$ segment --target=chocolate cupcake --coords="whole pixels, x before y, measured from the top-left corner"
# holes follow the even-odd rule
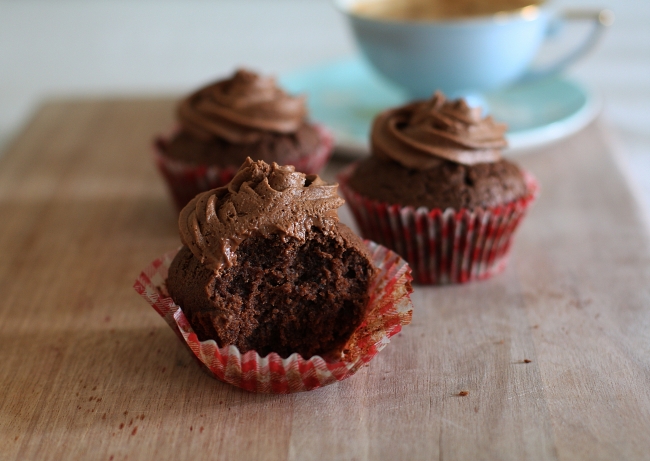
[[[204,347],[212,347],[209,354],[229,357],[231,349],[240,362],[237,378],[227,375],[228,366],[205,359],[205,354],[196,355],[217,377],[250,390],[270,392],[267,381],[284,380],[283,392],[312,389],[349,376],[376,354],[401,327],[410,321],[410,269],[398,255],[371,242],[365,243],[337,219],[337,208],[344,202],[337,194],[337,185],[327,184],[317,176],[296,172],[294,168],[247,159],[231,182],[226,186],[199,194],[180,212],[179,225],[183,246],[174,256],[144,272],[136,287],[164,317],[170,317],[194,353]],[[284,369],[303,363],[293,385],[290,376],[269,376],[278,372],[269,363]],[[257,365],[255,377],[247,386],[243,361],[246,356]],[[160,266],[167,268],[164,290],[151,285],[151,274],[160,273]],[[323,373],[314,381],[312,374],[316,369]],[[258,368],[265,364],[268,368],[264,373]]]
[[[488,277],[504,268],[513,233],[537,191],[535,180],[513,163],[501,157],[501,150],[507,145],[504,135],[507,126],[495,122],[490,116],[482,118],[480,108],[470,108],[463,99],[448,101],[438,92],[429,100],[419,101],[381,113],[374,121],[371,136],[371,156],[340,175],[342,192],[350,204],[363,235],[395,250],[411,263],[417,282],[430,284],[466,281]]]
[[[155,141],[154,149],[157,163],[170,188],[173,198],[179,210],[197,194],[227,184],[246,158],[296,166],[296,170],[309,174],[316,174],[326,163],[331,153],[333,141],[329,132],[321,126],[309,123],[304,98],[290,96],[277,87],[273,78],[260,76],[245,70],[238,70],[232,77],[211,84],[193,93],[179,104],[177,114],[178,128],[170,138],[160,137]]]
[[[233,344],[242,352],[255,350],[262,355],[275,352],[284,357],[296,352],[307,358],[313,355],[339,352],[363,318],[368,301],[368,288],[375,271],[364,243],[337,219],[336,210],[344,202],[336,193],[336,187],[325,183],[316,176],[295,173],[293,168],[252,161],[248,159],[228,186],[200,194],[182,210],[179,220],[181,240],[185,244],[171,265],[167,285],[172,299],[181,306],[200,340],[213,339],[220,345]]]

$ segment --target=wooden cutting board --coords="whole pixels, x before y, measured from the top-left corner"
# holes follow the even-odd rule
[[[519,159],[541,181],[541,196],[518,234],[508,270],[491,280],[462,286],[415,287],[413,320],[371,364],[349,380],[313,392],[286,396],[253,395],[212,379],[200,370],[166,324],[131,288],[136,277],[150,261],[179,244],[174,210],[148,153],[151,137],[171,126],[173,102],[167,100],[56,101],[45,105],[0,160],[0,455],[1,460],[236,460],[270,459],[441,460],[641,460],[650,457],[650,247],[635,202],[596,124],[564,142]],[[339,163],[334,163],[325,175],[331,178]],[[349,223],[350,213],[343,209],[342,218]]]

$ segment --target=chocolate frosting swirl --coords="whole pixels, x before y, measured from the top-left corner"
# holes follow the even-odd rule
[[[179,219],[180,239],[202,263],[217,272],[235,263],[237,247],[244,239],[256,232],[266,236],[275,233],[282,233],[304,241],[308,231],[315,225],[328,234],[338,220],[337,210],[344,202],[337,194],[337,184],[328,184],[315,175],[306,175],[295,171],[294,166],[280,166],[276,163],[268,164],[263,161],[253,161],[248,157],[229,185],[197,195],[181,212]]]
[[[250,71],[238,70],[231,78],[216,82],[197,91],[181,102],[178,108],[178,118],[182,128],[200,139],[209,140],[214,137],[220,137],[234,144],[250,144],[259,140],[263,132],[267,131],[288,134],[295,132],[304,122],[307,113],[303,97],[292,97],[277,87],[273,78],[260,76]]]
[[[441,92],[436,92],[431,99],[417,102],[383,112],[376,117],[372,127],[371,140],[372,152],[379,157],[396,161],[408,168],[419,170],[424,170],[434,167],[444,160],[466,165],[499,161],[501,157],[501,149],[508,145],[504,137],[507,125],[495,123],[491,116],[481,118],[481,108],[470,108],[463,99],[447,101]]]

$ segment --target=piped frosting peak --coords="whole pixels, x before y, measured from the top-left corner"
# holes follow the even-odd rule
[[[250,144],[259,140],[263,132],[290,133],[296,132],[304,122],[307,114],[304,98],[291,96],[278,87],[272,77],[261,76],[255,73],[240,69],[230,78],[213,83],[197,91],[181,102],[178,108],[178,117],[181,127],[200,139],[208,140],[214,137],[220,137],[234,144]]]
[[[247,237],[257,232],[265,236],[275,233],[282,233],[304,241],[313,225],[328,233],[338,220],[337,210],[344,202],[337,194],[337,184],[328,184],[316,175],[307,175],[295,171],[294,166],[280,166],[276,163],[268,164],[263,161],[253,161],[248,158],[230,183],[226,186],[197,195],[181,212],[179,219],[180,236],[182,241],[202,263],[218,271],[235,263],[237,246]]]
[[[501,157],[501,149],[507,146],[505,138],[506,125],[494,122],[491,116],[481,117],[481,108],[470,108],[464,99],[448,100],[440,92],[436,92],[432,98],[385,111],[377,116],[373,124],[371,136],[372,153],[380,157],[394,160],[411,169],[424,170],[434,167],[444,160],[467,165],[499,161]]]

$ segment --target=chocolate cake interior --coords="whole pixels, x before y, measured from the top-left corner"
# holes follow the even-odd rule
[[[284,358],[296,351],[306,358],[342,349],[350,335],[362,321],[369,298],[368,287],[374,271],[363,246],[348,237],[350,230],[338,225],[340,233],[325,236],[317,227],[312,227],[305,242],[283,234],[273,234],[268,238],[258,234],[248,238],[238,246],[234,265],[215,274],[199,262],[187,247],[183,247],[173,262],[167,284],[171,295],[180,306],[201,340],[216,339],[220,346],[228,344],[236,345],[242,353],[254,349],[262,356],[274,351]]]

